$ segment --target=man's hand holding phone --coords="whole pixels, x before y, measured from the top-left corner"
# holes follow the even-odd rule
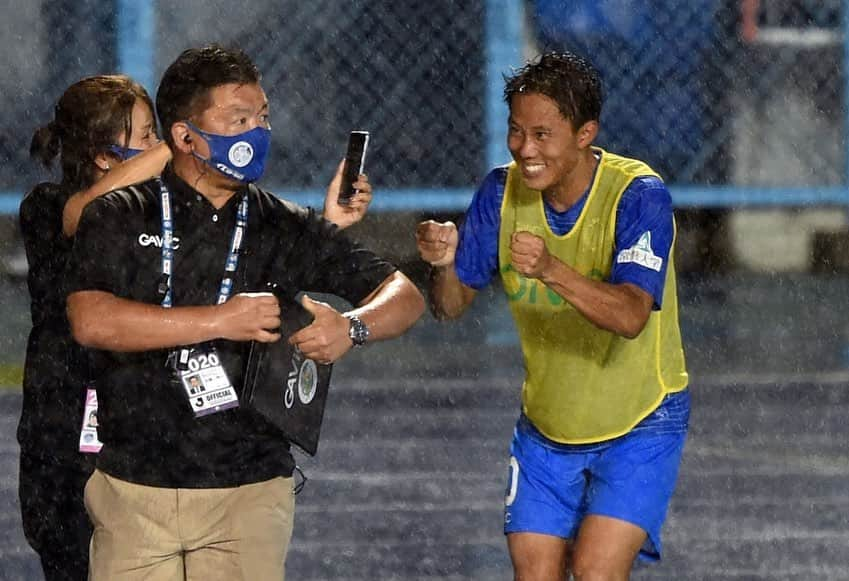
[[[352,131],[349,138],[348,148],[345,157],[339,165],[335,175],[328,188],[325,200],[324,217],[343,229],[361,220],[365,214],[372,199],[372,188],[367,177],[363,172],[365,159],[369,138],[369,133],[364,131]]]

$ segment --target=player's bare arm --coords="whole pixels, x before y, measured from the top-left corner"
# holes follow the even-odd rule
[[[515,232],[511,239],[511,262],[516,271],[526,277],[538,279],[575,307],[581,314],[596,326],[627,338],[634,338],[640,334],[652,311],[654,300],[648,292],[630,283],[612,284],[587,278],[549,253],[542,238],[528,232]]]
[[[456,319],[462,315],[474,299],[476,291],[462,283],[457,276],[454,266],[458,240],[457,226],[452,222],[439,223],[431,220],[418,224],[416,232],[416,242],[421,258],[433,267],[429,289],[429,300],[431,311],[437,319]]]

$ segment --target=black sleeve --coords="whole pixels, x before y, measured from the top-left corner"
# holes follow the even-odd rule
[[[290,239],[285,252],[275,264],[272,272],[278,284],[301,291],[328,293],[343,298],[352,304],[357,305],[377,288],[381,282],[397,270],[394,266],[353,241],[342,231],[332,223],[315,215],[313,210],[300,209],[296,215],[297,227],[293,229],[298,233],[294,240]]]
[[[108,196],[99,198],[88,204],[83,211],[75,237],[66,277],[68,293],[86,290],[99,290],[122,296],[128,285],[128,269],[132,262],[129,256],[129,246],[125,240],[128,229],[126,208],[122,209],[116,199]]]

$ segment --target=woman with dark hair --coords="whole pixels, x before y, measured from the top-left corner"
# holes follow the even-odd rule
[[[154,147],[158,142],[151,98],[144,89],[125,75],[86,77],[67,89],[56,106],[53,121],[35,131],[30,148],[31,156],[49,166],[58,155],[62,172],[60,183],[41,183],[25,196],[20,208],[20,221],[29,265],[28,284],[31,297],[32,328],[27,347],[23,387],[23,407],[17,434],[21,449],[19,491],[24,532],[29,543],[40,556],[46,581],[87,579],[89,541],[92,528],[83,503],[83,488],[94,467],[93,459],[79,450],[86,392],[87,366],[82,351],[72,340],[65,313],[63,274],[77,223],[85,203],[112,189],[159,174],[170,155],[166,146]],[[126,163],[122,161],[150,148],[154,149]]]

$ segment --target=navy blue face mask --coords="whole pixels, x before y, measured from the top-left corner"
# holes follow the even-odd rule
[[[123,147],[118,145],[111,145],[106,149],[118,157],[123,161],[125,161],[145,151],[141,149],[136,149],[127,147]]]
[[[186,122],[191,129],[202,136],[208,145],[210,152],[209,158],[204,158],[192,151],[194,156],[223,174],[243,183],[251,183],[256,181],[263,175],[265,162],[270,145],[271,131],[264,127],[258,127],[243,133],[231,136],[226,136],[205,132],[190,123]]]

